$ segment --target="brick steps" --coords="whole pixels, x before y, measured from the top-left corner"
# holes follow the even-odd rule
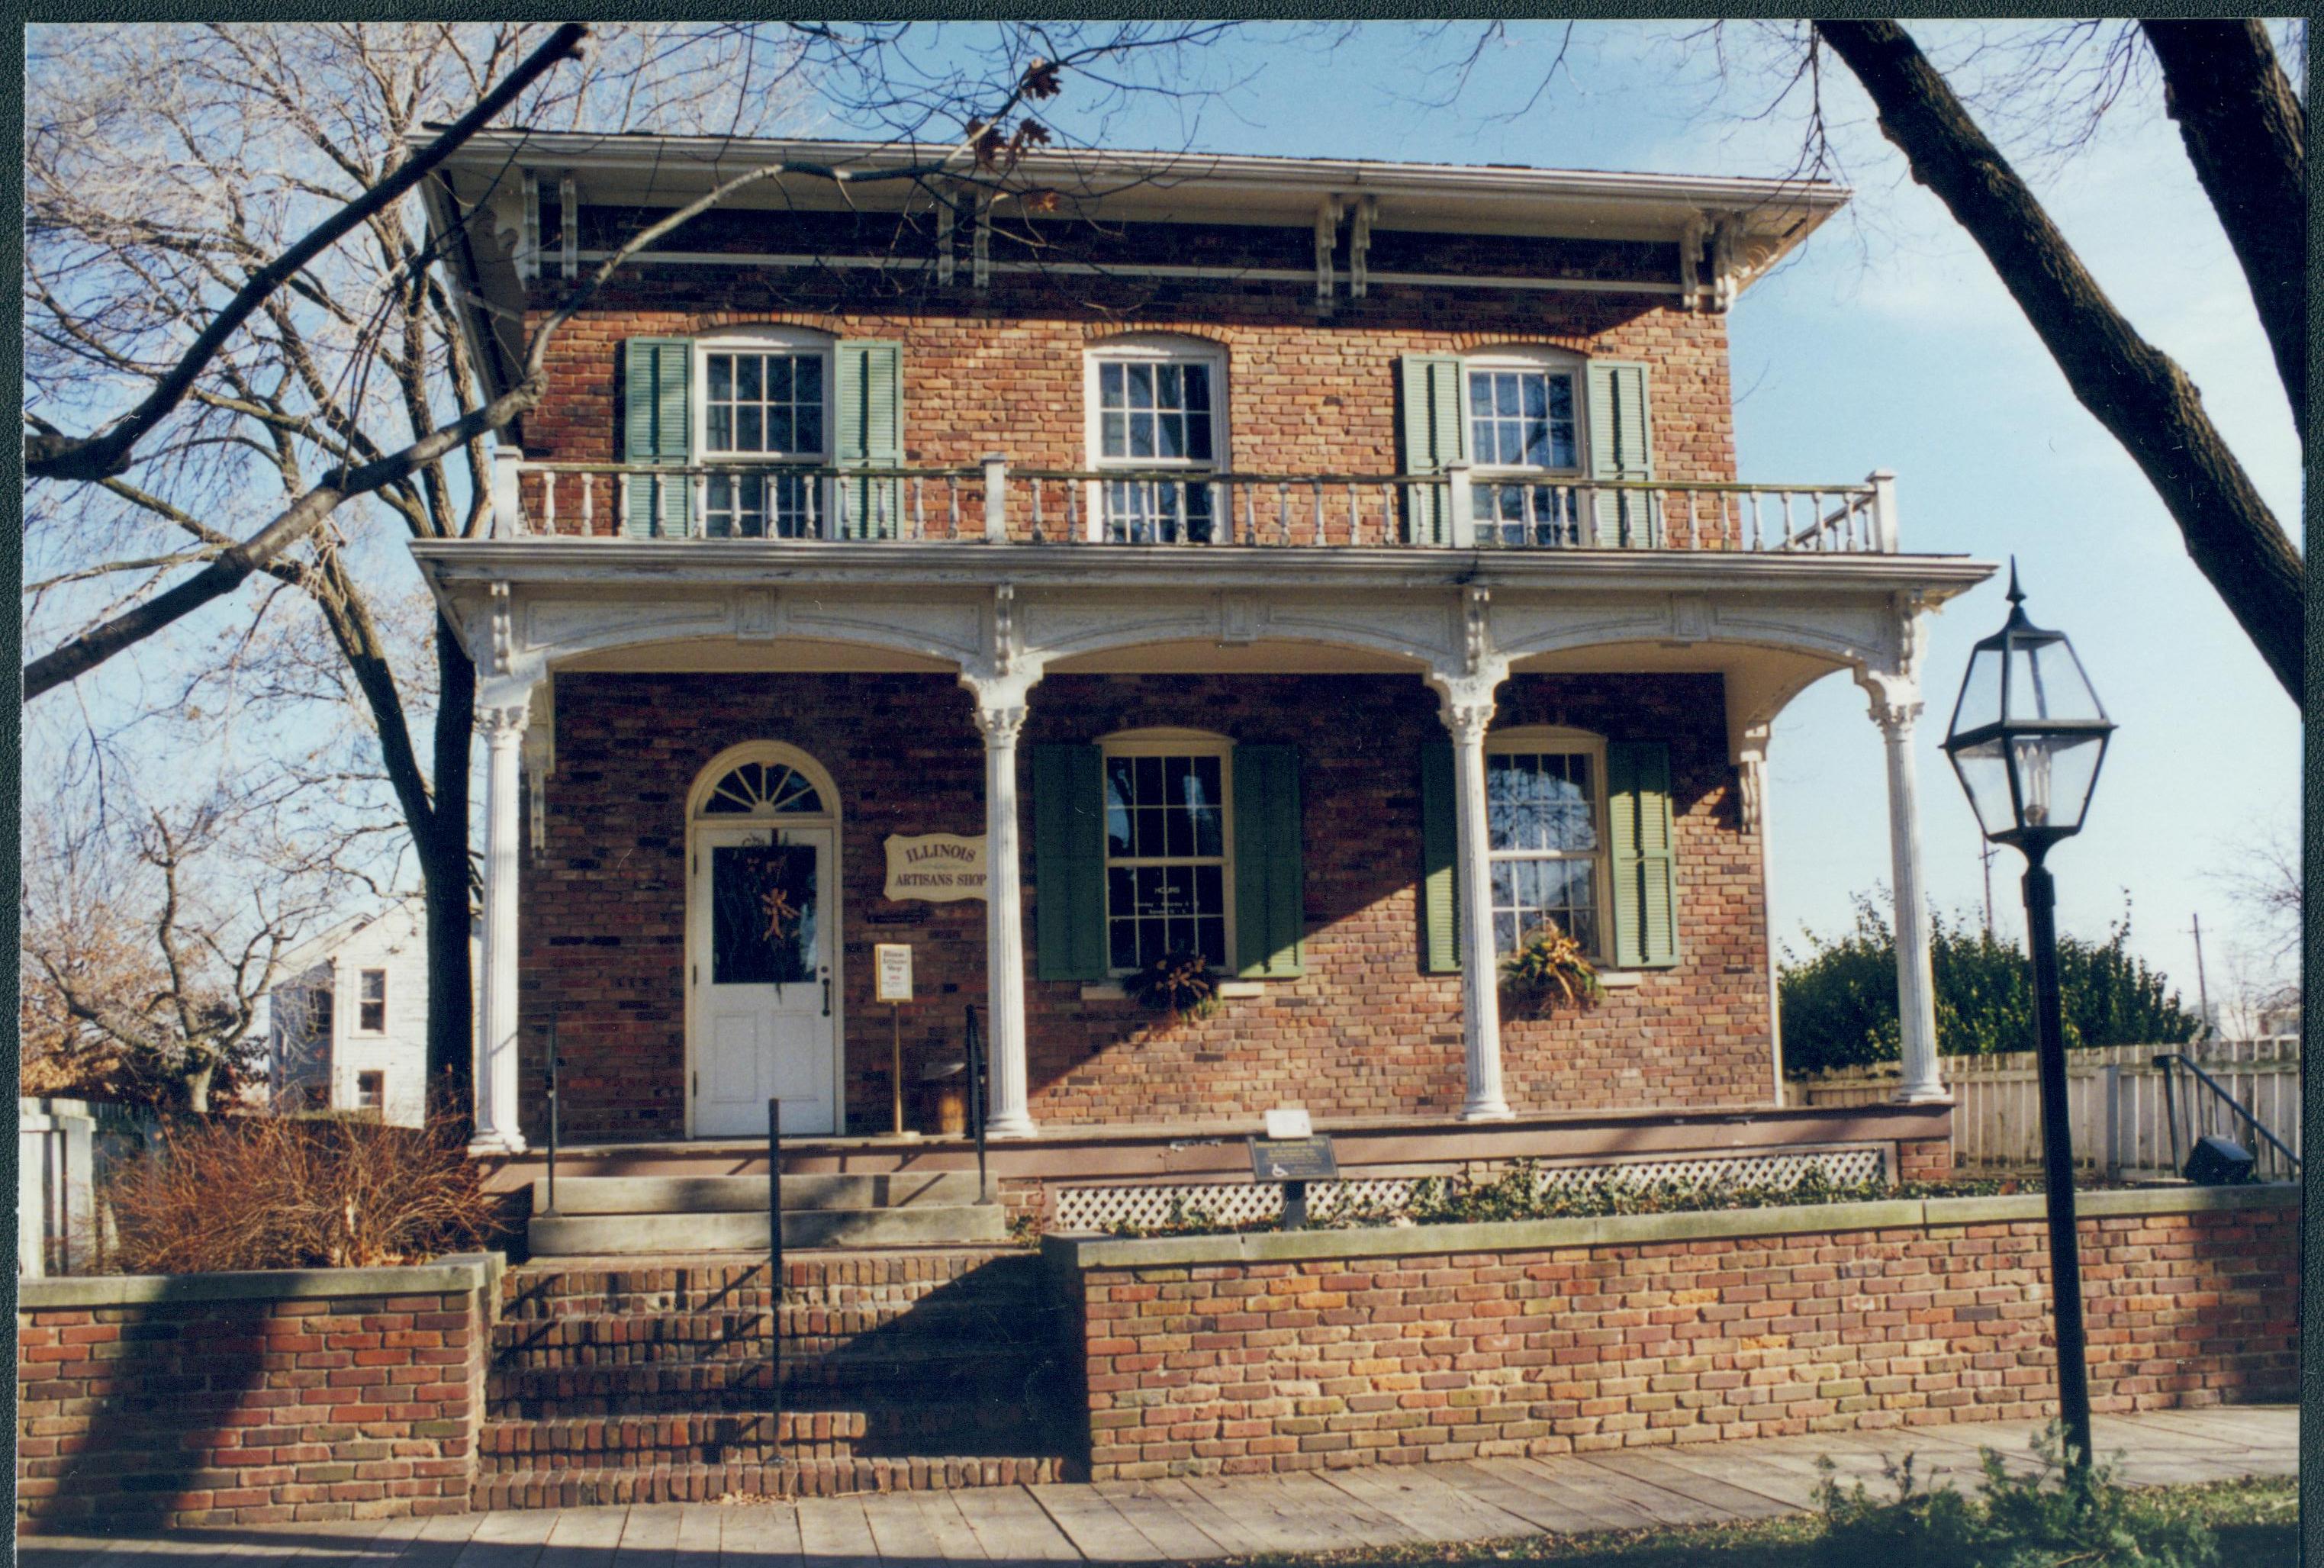
[[[1016,1250],[948,1249],[787,1258],[778,1308],[767,1263],[714,1257],[572,1264],[537,1260],[503,1277],[503,1316],[493,1331],[476,1497],[478,1507],[567,1506],[752,1495],[795,1496],[1059,1479],[1058,1424],[1065,1414],[1060,1314],[1037,1257]],[[770,1417],[770,1354],[780,1333],[784,1416]]]
[[[488,1474],[537,1470],[773,1463],[779,1460],[992,1456],[1022,1445],[1029,1423],[1022,1407],[922,1406],[785,1410],[779,1418],[760,1411],[696,1412],[523,1421],[486,1421],[477,1445],[483,1468]]]
[[[528,1508],[682,1501],[710,1501],[727,1497],[786,1499],[859,1493],[1038,1484],[1072,1479],[1063,1460],[1051,1456],[974,1457],[824,1458],[777,1464],[670,1465],[613,1469],[529,1470],[480,1476],[472,1494],[472,1506],[479,1509]]]

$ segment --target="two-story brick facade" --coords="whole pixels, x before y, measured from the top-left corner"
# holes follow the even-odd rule
[[[414,549],[479,665],[489,826],[477,1075],[479,1148],[512,1154],[540,1135],[535,1065],[556,1017],[567,1136],[644,1142],[761,1132],[770,1094],[801,1134],[885,1131],[896,1022],[874,992],[874,945],[910,945],[916,989],[899,1020],[908,1082],[960,1057],[967,1004],[982,1010],[995,1136],[1241,1121],[1286,1103],[1341,1122],[1748,1109],[1777,1102],[1764,829],[1768,726],[1807,683],[1843,670],[1866,686],[1888,747],[1909,1095],[1937,1097],[1911,768],[1921,618],[1991,568],[1899,549],[1891,483],[1738,484],[1725,317],[1740,291],[1845,199],[1821,184],[1309,161],[1056,154],[1009,172],[853,184],[794,171],[754,182],[625,265],[549,343],[547,396],[501,448],[491,536]],[[507,386],[534,330],[628,234],[755,164],[896,170],[919,154],[869,146],[503,134],[471,143],[430,194],[488,383]],[[1549,924],[1580,940],[1605,978],[1599,1006],[1532,1015],[1499,996],[1501,956]],[[1171,1019],[1123,994],[1134,971],[1185,952],[1226,982],[1215,1011]],[[890,860],[943,835],[969,882],[897,886]]]

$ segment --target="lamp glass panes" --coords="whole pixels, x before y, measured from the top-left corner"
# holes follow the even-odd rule
[[[2001,630],[1975,645],[1944,745],[1986,836],[1996,842],[2036,848],[2080,831],[2113,727],[2065,634],[2034,626],[2025,615],[2013,567],[2009,617]]]

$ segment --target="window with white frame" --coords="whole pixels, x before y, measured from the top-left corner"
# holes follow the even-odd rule
[[[1214,524],[1210,474],[1219,470],[1226,448],[1224,356],[1218,347],[1189,339],[1144,338],[1120,341],[1091,351],[1086,359],[1087,443],[1093,468],[1125,470],[1125,477],[1099,481],[1093,511],[1102,538],[1114,542],[1210,542]]]
[[[384,1034],[386,1028],[387,974],[384,969],[365,969],[359,972],[358,1032],[372,1034]]]
[[[1536,726],[1489,735],[1486,758],[1489,852],[1497,952],[1511,954],[1544,927],[1554,923],[1591,955],[1604,952],[1600,899],[1607,881],[1604,867],[1604,743],[1584,732]]]
[[[1110,967],[1118,973],[1133,971],[1167,954],[1192,952],[1221,969],[1228,964],[1231,940],[1229,790],[1232,745],[1226,739],[1193,732],[1155,731],[1114,737],[1102,743],[1106,828],[1106,910]]]
[[[358,1110],[377,1112],[383,1111],[384,1104],[384,1073],[380,1071],[363,1071],[356,1075],[356,1106]]]
[[[808,334],[778,333],[699,340],[696,345],[697,454],[711,470],[703,488],[705,532],[713,537],[816,537],[825,493],[811,475],[783,470],[823,465],[829,460],[832,354],[829,341]]]
[[[1464,363],[1473,510],[1479,542],[1489,544],[1573,545],[1582,541],[1581,512],[1575,484],[1583,475],[1582,364],[1576,356],[1550,350],[1513,350],[1471,357]]]

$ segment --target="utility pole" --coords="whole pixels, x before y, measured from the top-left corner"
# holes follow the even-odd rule
[[[2200,934],[2200,913],[2192,917],[2192,932],[2199,982],[2199,1005],[2207,1030],[2215,1035],[2218,1031],[2208,1001],[2208,989]]]
[[[1983,874],[1984,894],[1984,933],[1989,943],[1994,935],[1994,915],[1992,873],[1992,863],[1996,850],[1992,844],[1980,838],[1980,857]]]

